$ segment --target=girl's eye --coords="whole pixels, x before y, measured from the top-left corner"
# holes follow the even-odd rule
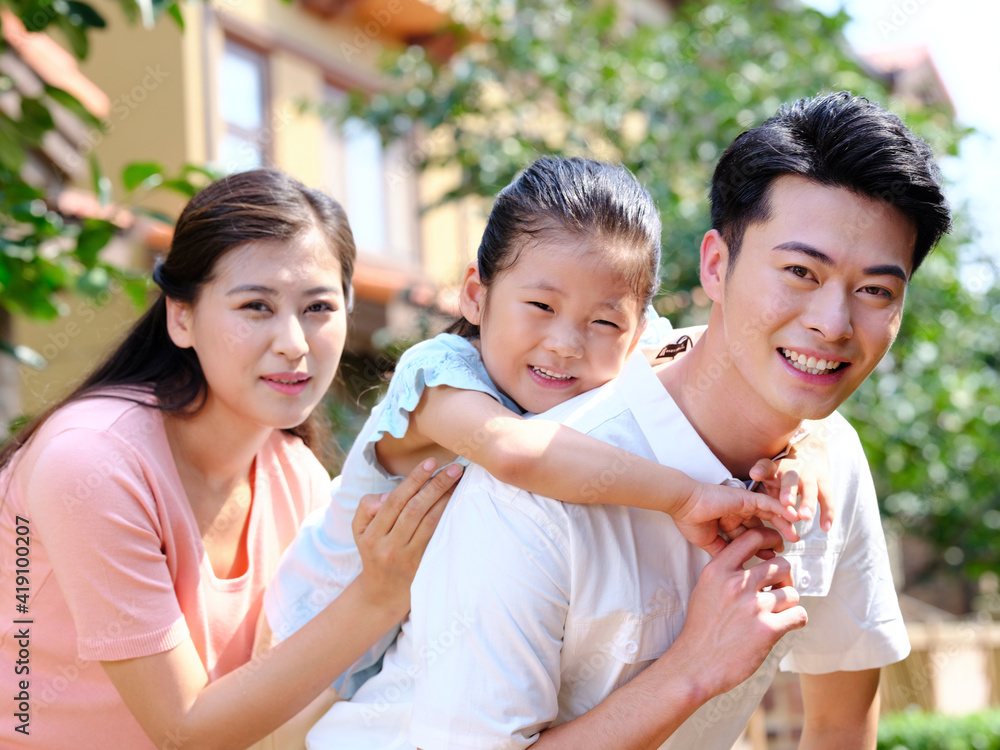
[[[552,309],[550,306],[544,303],[534,301],[530,301],[528,304],[532,305],[538,308],[545,311],[551,311]]]
[[[620,329],[619,325],[611,321],[605,320],[598,320],[594,322],[599,325],[611,327],[615,329]]]

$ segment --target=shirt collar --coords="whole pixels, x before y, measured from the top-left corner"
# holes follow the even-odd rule
[[[715,484],[728,483],[735,478],[710,450],[684,415],[658,378],[643,354],[637,351],[629,360],[617,381],[619,394],[629,408],[651,446],[658,462],[682,470],[696,480]]]

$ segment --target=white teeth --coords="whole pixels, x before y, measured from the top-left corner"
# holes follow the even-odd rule
[[[556,380],[568,380],[573,378],[573,376],[554,372],[538,366],[532,366],[533,371],[549,379]]]
[[[839,368],[844,362],[824,359],[818,359],[813,356],[808,356],[795,351],[782,348],[781,352],[796,369],[811,374],[825,374],[833,371]]]

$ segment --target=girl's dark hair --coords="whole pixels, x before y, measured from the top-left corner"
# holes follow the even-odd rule
[[[770,189],[775,180],[785,175],[798,175],[825,186],[842,188],[895,207],[912,221],[916,234],[912,267],[914,272],[951,224],[950,211],[941,186],[940,172],[928,144],[908,130],[897,116],[865,98],[842,91],[783,105],[776,114],[759,126],[740,134],[723,154],[714,173],[710,193],[712,225],[728,245],[732,262],[738,256],[744,234],[749,225],[766,222],[770,215]],[[728,268],[731,273],[736,263],[730,262]]]
[[[513,266],[527,241],[533,238],[541,248],[546,238],[561,233],[599,242],[601,251],[610,253],[645,310],[657,290],[661,235],[659,214],[648,192],[625,167],[581,158],[542,157],[530,165],[509,185],[499,193],[490,214],[477,255],[480,280],[486,289],[505,271]],[[479,327],[460,317],[447,331],[470,339],[479,336]]]
[[[167,332],[166,297],[193,304],[203,285],[212,280],[218,261],[233,249],[250,242],[281,242],[315,231],[324,237],[329,248],[340,260],[345,300],[349,301],[356,246],[344,210],[335,200],[274,169],[257,169],[224,177],[206,187],[191,199],[178,218],[168,256],[154,266],[153,279],[163,292],[135,324],[115,351],[67,397],[46,411],[14,436],[0,453],[0,470],[7,465],[16,451],[23,446],[52,413],[68,403],[98,393],[145,404],[140,395],[153,394],[157,401],[151,406],[168,412],[197,411],[203,405],[207,385],[195,351],[178,348]],[[298,436],[311,448],[317,448],[326,428],[316,409],[306,422],[286,431]]]

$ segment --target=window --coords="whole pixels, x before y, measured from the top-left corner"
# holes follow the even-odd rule
[[[405,159],[407,143],[397,143],[385,148],[377,131],[362,120],[352,119],[340,126],[328,121],[324,141],[324,175],[328,192],[343,205],[348,216],[359,252],[377,256],[409,265],[419,265],[416,186],[416,172]],[[328,84],[323,96],[331,105],[342,101],[343,91]]]
[[[219,112],[222,123],[222,135],[217,152],[217,163],[227,172],[236,172],[264,165],[268,160],[267,148],[268,142],[266,87],[266,58],[252,49],[227,38],[219,71],[218,89]]]

